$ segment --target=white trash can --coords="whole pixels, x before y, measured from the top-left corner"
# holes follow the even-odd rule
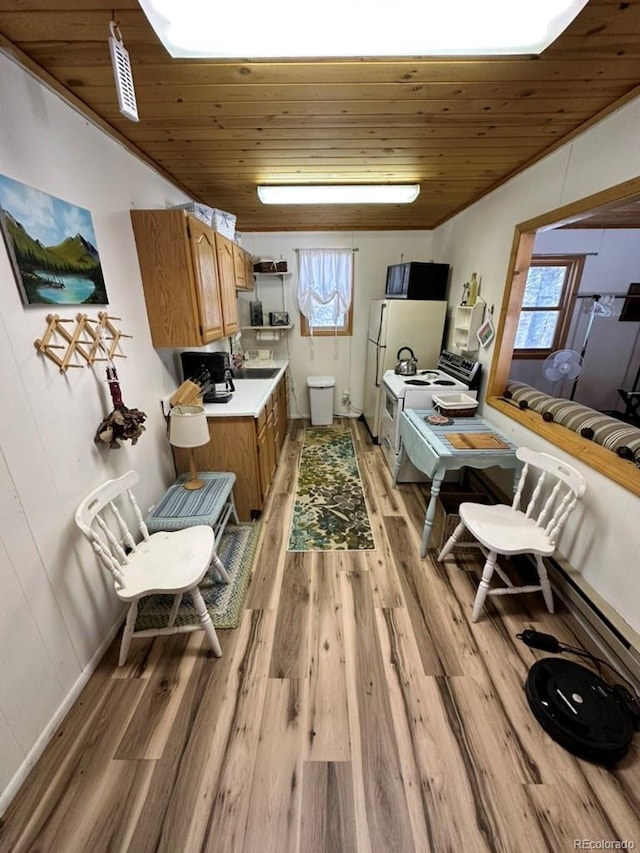
[[[333,401],[335,382],[335,376],[310,376],[306,379],[309,390],[311,418],[312,425],[330,425],[333,421]]]

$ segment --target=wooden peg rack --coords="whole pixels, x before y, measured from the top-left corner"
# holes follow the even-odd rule
[[[90,318],[84,314],[78,314],[75,319],[63,318],[56,314],[46,315],[47,328],[42,339],[38,339],[33,343],[38,351],[56,363],[63,374],[69,367],[76,368],[86,366],[71,359],[77,354],[89,365],[93,365],[97,361],[111,361],[116,357],[127,358],[117,350],[121,339],[133,337],[123,333],[113,325],[113,321],[118,321],[122,318],[108,316],[108,312],[99,312],[97,318]],[[68,328],[68,324],[75,324],[71,332]]]

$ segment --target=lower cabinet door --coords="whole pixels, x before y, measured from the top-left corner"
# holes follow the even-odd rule
[[[257,438],[258,463],[262,501],[265,500],[271,480],[271,468],[269,446],[270,448],[269,433],[269,429],[266,423],[259,432]]]

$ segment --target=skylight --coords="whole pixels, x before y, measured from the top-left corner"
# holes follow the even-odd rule
[[[312,7],[294,0],[281,0],[214,3],[210,0],[138,0],[156,33],[173,58],[193,57],[251,59],[269,58],[439,56],[538,54],[553,42],[586,4],[586,0],[449,0],[327,0]]]

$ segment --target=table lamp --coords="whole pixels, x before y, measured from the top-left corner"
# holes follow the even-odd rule
[[[171,445],[187,449],[188,453],[190,469],[189,477],[183,484],[184,488],[190,490],[200,489],[205,485],[204,481],[197,476],[193,448],[207,444],[210,439],[205,412],[203,406],[191,405],[179,405],[172,408],[170,412],[170,421],[169,440]]]

